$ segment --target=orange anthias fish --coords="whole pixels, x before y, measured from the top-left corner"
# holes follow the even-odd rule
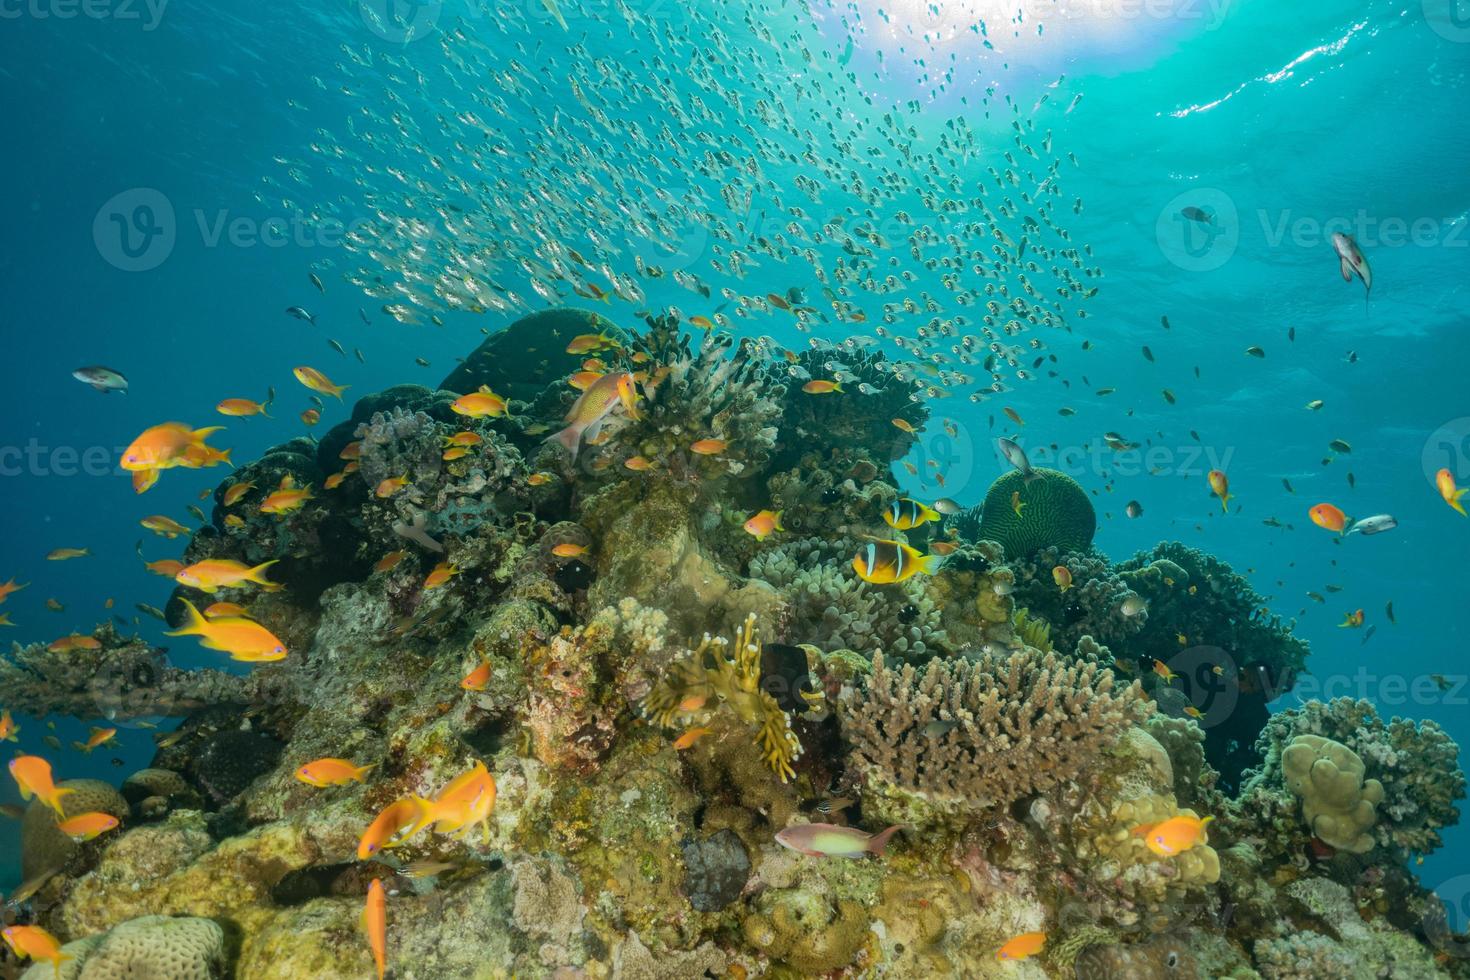
[[[212,594],[222,588],[233,588],[249,583],[261,586],[267,591],[278,591],[281,586],[264,578],[265,570],[278,562],[277,558],[252,567],[237,561],[226,559],[207,559],[183,568],[174,577],[179,584]]]
[[[775,531],[786,531],[780,522],[782,511],[761,510],[748,519],[743,526],[745,531],[761,541]]]
[[[702,737],[711,734],[712,730],[705,727],[696,727],[686,731],[673,741],[673,747],[678,751],[683,751],[693,746]]]
[[[216,411],[220,414],[233,417],[244,417],[260,415],[266,418],[271,418],[266,411],[269,403],[261,403],[242,398],[230,398],[220,401],[216,406]]]
[[[9,741],[13,742],[18,741],[18,733],[21,729],[14,721],[10,711],[7,709],[0,712],[0,741]]]
[[[471,447],[479,445],[483,443],[483,437],[475,432],[466,430],[457,433],[445,439],[445,445],[453,447]]]
[[[917,431],[914,426],[905,419],[896,417],[891,420],[893,425],[903,431],[909,434],[916,434]]]
[[[1143,837],[1150,851],[1159,856],[1170,857],[1191,849],[1207,841],[1206,825],[1213,820],[1213,815],[1202,818],[1183,814],[1164,821],[1138,826],[1131,831],[1134,837]]]
[[[1163,679],[1166,684],[1170,683],[1179,676],[1171,670],[1168,666],[1161,661],[1156,659],[1153,663],[1153,672],[1158,676]]]
[[[953,554],[960,547],[956,542],[939,540],[931,542],[929,551],[933,554],[942,557]]]
[[[432,801],[416,797],[416,801],[423,811],[421,826],[431,826],[437,832],[466,834],[475,826],[481,827],[484,840],[489,841],[489,817],[496,799],[496,784],[482,762],[477,761],[471,769],[449,783]]]
[[[636,398],[632,387],[634,383],[632,375],[627,372],[610,372],[597,380],[578,397],[565,417],[566,427],[549,437],[547,441],[556,441],[566,448],[574,462],[584,439],[589,440],[596,436],[610,413],[621,404],[628,410],[630,418],[636,417]]]
[[[483,659],[480,664],[460,681],[460,688],[467,690],[477,692],[483,691],[488,684],[491,674],[491,662]]]
[[[1039,953],[1044,947],[1047,936],[1045,932],[1032,932],[1019,935],[1006,942],[996,953],[996,960],[1018,961],[1024,960]]]
[[[568,379],[569,386],[576,390],[584,391],[596,382],[605,372],[585,370],[572,374]]]
[[[1313,523],[1327,530],[1340,534],[1344,532],[1349,522],[1348,518],[1342,510],[1329,503],[1319,503],[1309,509],[1309,516]]]
[[[471,454],[473,450],[469,447],[463,446],[453,446],[443,451],[441,458],[445,461],[454,461],[465,457]]]
[[[296,780],[318,788],[345,785],[350,782],[361,782],[375,764],[357,766],[348,761],[335,758],[322,758],[307,763],[299,767],[294,773]]]
[[[49,962],[52,966],[55,976],[59,980],[61,973],[61,964],[74,958],[70,955],[62,952],[59,941],[47,931],[38,926],[22,925],[12,925],[0,930],[0,935],[18,958]]]
[[[1208,474],[1208,481],[1213,493],[1220,498],[1222,510],[1228,514],[1228,502],[1233,499],[1229,491],[1229,483],[1226,474],[1219,470],[1211,470]]]
[[[267,496],[260,505],[259,512],[281,516],[287,515],[299,509],[313,497],[308,486],[298,488],[291,474],[287,474],[282,477],[277,489]]]
[[[145,568],[151,573],[174,579],[185,567],[182,562],[174,559],[162,559],[151,562],[145,563]]]
[[[20,755],[9,762],[9,771],[16,782],[23,799],[28,800],[34,796],[64,819],[65,813],[61,801],[63,796],[71,794],[74,790],[57,787],[54,783],[50,764],[43,758],[31,755]]]
[[[507,414],[508,403],[504,398],[492,392],[490,388],[482,385],[477,391],[459,396],[450,406],[451,410],[458,414],[471,418],[497,418]]]
[[[406,487],[409,482],[409,477],[406,473],[396,478],[387,478],[381,481],[375,489],[375,496],[381,499],[386,499],[395,495]]]
[[[250,490],[254,488],[255,484],[247,481],[233,484],[227,488],[221,498],[222,504],[226,507],[234,506]]]
[[[76,842],[89,841],[119,826],[119,820],[111,814],[102,812],[89,812],[58,822],[57,829]]]
[[[100,650],[102,645],[95,637],[77,634],[72,634],[57,639],[48,644],[47,651],[59,653],[80,650]]]
[[[1359,628],[1364,624],[1365,618],[1364,609],[1359,609],[1346,615],[1343,622],[1339,624],[1339,628]]]
[[[17,584],[13,577],[6,582],[0,585],[0,602],[4,602],[10,595],[27,587],[31,583]]]
[[[334,384],[321,372],[308,366],[299,366],[293,369],[293,374],[301,384],[314,391],[341,399],[342,393],[349,386],[345,385],[338,386]]]
[[[626,469],[635,472],[645,472],[651,469],[653,465],[647,458],[641,455],[637,455],[625,460],[623,464]]]
[[[816,395],[834,393],[843,393],[843,390],[838,382],[827,380],[818,379],[809,381],[803,385],[802,389],[804,393]]]
[[[90,754],[94,749],[110,742],[116,737],[117,729],[109,727],[91,727],[88,740],[84,743],[76,742],[72,743],[76,749],[86,754]]]
[[[358,860],[367,860],[385,848],[397,846],[422,829],[423,810],[415,798],[402,798],[394,802],[380,812],[361,837],[356,853]]]
[[[407,551],[399,550],[384,555],[375,565],[373,569],[375,573],[380,573],[389,571],[395,567],[409,555]]]
[[[566,558],[573,558],[580,557],[588,553],[588,546],[569,542],[563,542],[552,548],[551,553],[557,557]]]
[[[189,533],[189,529],[171,518],[164,515],[152,515],[141,520],[140,523],[144,528],[162,536],[170,539]]]
[[[604,333],[579,335],[572,340],[566,349],[566,354],[579,355],[621,346],[618,341]]]
[[[244,617],[224,617],[212,620],[207,619],[187,600],[183,600],[187,617],[185,625],[178,630],[165,632],[169,636],[197,636],[205,648],[228,653],[234,660],[250,663],[264,663],[282,660],[288,655],[284,644],[272,633],[260,624]]]
[[[375,878],[370,885],[361,918],[361,926],[367,936],[370,949],[375,963],[378,980],[383,980],[386,967],[386,899],[381,880]]]
[[[89,549],[85,548],[59,548],[53,550],[47,554],[46,559],[50,561],[62,561],[82,557],[86,557],[90,555]]]
[[[167,422],[146,429],[123,452],[120,462],[122,469],[132,472],[167,469],[178,466],[195,467],[212,464],[206,462],[214,452],[204,442],[210,434],[220,431],[219,426],[195,430],[183,423]],[[228,450],[218,461],[228,462]]]
[[[308,408],[300,413],[300,420],[308,427],[317,425],[320,420],[320,411],[314,408]]]
[[[716,455],[725,451],[728,447],[728,440],[710,438],[696,441],[689,446],[691,451],[700,455]]]
[[[438,588],[446,584],[452,576],[458,573],[458,568],[447,562],[441,562],[433,568],[424,581],[423,586],[424,590]]]
[[[237,617],[249,616],[248,610],[239,604],[227,602],[215,602],[204,609],[203,614],[206,618],[213,619],[232,616]]]
[[[1445,503],[1463,516],[1469,516],[1461,500],[1470,490],[1470,488],[1457,488],[1454,474],[1447,468],[1442,468],[1437,472],[1435,477],[1436,487]]]
[[[1052,573],[1054,581],[1061,591],[1064,592],[1071,588],[1073,584],[1073,578],[1069,569],[1063,565],[1058,565],[1053,568]]]

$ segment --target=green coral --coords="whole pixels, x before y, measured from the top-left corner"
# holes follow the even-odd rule
[[[979,507],[967,521],[959,522],[963,534],[967,525],[974,525],[974,532],[966,536],[973,540],[992,540],[1001,544],[1008,558],[1023,558],[1044,547],[1054,546],[1065,551],[1086,551],[1091,545],[1096,529],[1096,513],[1087,493],[1073,478],[1057,470],[1039,468],[1033,471],[1043,478],[1027,484],[1018,471],[1005,473],[993,483]],[[1013,505],[1013,497],[1017,493],[1022,506],[1018,515]]]

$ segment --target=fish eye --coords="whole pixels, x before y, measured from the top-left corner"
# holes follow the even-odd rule
[[[1179,963],[1179,953],[1172,951],[1167,955],[1166,966],[1170,969],[1177,967]]]

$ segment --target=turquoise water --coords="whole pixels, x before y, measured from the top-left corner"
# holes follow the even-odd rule
[[[946,476],[944,493],[971,504],[1001,470],[991,438],[1019,434],[1037,457],[1055,442],[1074,475],[1099,496],[1099,547],[1116,559],[1170,537],[1219,555],[1243,571],[1313,646],[1312,674],[1295,693],[1368,697],[1385,714],[1434,719],[1469,744],[1463,608],[1470,524],[1439,501],[1431,476],[1441,466],[1470,481],[1470,404],[1464,396],[1470,233],[1470,136],[1464,131],[1470,22],[1433,3],[1192,4],[1167,15],[1070,15],[1033,3],[1015,32],[993,4],[949,5],[937,31],[986,15],[993,52],[967,26],[934,44],[922,39],[925,5],[863,3],[811,11],[777,5],[759,16],[778,43],[752,41],[730,9],[704,14],[733,24],[725,53],[688,27],[683,8],[657,4],[637,10],[673,38],[659,55],[668,69],[692,49],[730,65],[749,43],[789,75],[750,73],[750,91],[841,93],[843,120],[861,124],[895,167],[900,154],[873,133],[894,103],[915,147],[935,149],[951,116],[965,117],[976,139],[963,177],[984,182],[1012,144],[1012,118],[1031,119],[1030,144],[1049,129],[1061,167],[1057,220],[1104,274],[1083,318],[1044,338],[1059,361],[1007,393],[973,404],[967,384],[935,411],[958,423],[953,439],[932,425],[923,442]],[[308,362],[361,394],[409,380],[433,385],[507,316],[446,312],[443,326],[399,324],[341,278],[366,260],[346,252],[321,216],[364,222],[388,167],[422,165],[350,138],[365,108],[433,120],[486,80],[445,61],[436,34],[461,18],[492,60],[518,60],[549,87],[515,112],[528,129],[577,108],[565,82],[580,37],[591,55],[633,68],[657,52],[629,42],[620,12],[588,2],[561,32],[540,8],[418,8],[423,36],[408,41],[356,6],[113,6],[97,18],[38,3],[6,8],[4,86],[11,149],[3,158],[8,383],[0,389],[7,525],[0,576],[33,583],[6,603],[16,641],[47,640],[103,619],[106,597],[129,619],[136,601],[163,606],[169,585],[139,568],[135,541],[151,561],[177,550],[136,526],[149,513],[183,514],[216,475],[189,473],[137,498],[107,459],[146,426],[171,417],[207,425],[219,398],[279,396],[275,419],[226,419],[235,458],[245,461],[302,429],[295,414],[308,405],[289,368]],[[1307,507],[1330,500],[1352,515],[1395,514],[1396,532],[1339,541],[1308,522]],[[734,288],[756,295],[815,285],[800,264],[765,260]],[[1340,280],[1328,234],[1349,229],[1373,264],[1373,290]],[[1431,887],[1470,862],[1470,832],[1459,826],[1419,872]],[[129,377],[130,394],[100,396],[68,378],[82,363],[111,365]],[[580,148],[633,170],[640,154],[615,126]],[[712,239],[687,227],[678,254],[717,288],[730,282],[703,267]],[[642,304],[709,313],[696,295],[663,279]],[[1109,429],[1158,450],[1146,459],[1090,453]],[[66,751],[66,775],[117,778],[107,752],[83,760]],[[737,320],[737,329],[800,344],[787,318]],[[135,767],[147,760],[150,732],[124,729],[116,755]],[[1203,474],[1225,468],[1236,500],[1224,515]],[[22,718],[21,749],[47,753],[40,720]],[[662,157],[694,160],[695,152],[673,122],[674,145],[653,141]],[[753,223],[776,207],[760,198],[719,218]],[[693,127],[737,138],[746,122],[724,116]],[[89,547],[91,557],[55,564],[42,559],[54,547]],[[215,665],[210,655],[173,641],[178,663]],[[941,492],[917,455],[913,493]],[[1358,607],[1376,633],[1337,627]],[[348,147],[355,156],[332,163],[312,145]],[[1332,439],[1348,440],[1352,451],[1322,466]],[[317,316],[315,327],[282,313],[299,303]],[[614,301],[606,313],[629,320],[639,305]],[[1209,210],[1208,226],[1179,216],[1185,206]],[[840,85],[825,74],[846,64],[858,81]],[[449,141],[424,135],[427,151],[453,155]],[[919,200],[886,203],[931,221]],[[766,175],[786,186],[801,169],[786,166]],[[57,733],[67,743],[86,727],[63,721]],[[156,640],[163,625],[143,616],[139,629]],[[1424,681],[1435,672],[1453,682],[1447,692]],[[113,216],[136,223],[124,244]],[[306,279],[314,268],[328,284],[320,295]],[[1130,499],[1144,506],[1136,521],[1121,515]],[[805,46],[818,67],[798,76]],[[895,245],[902,266],[930,275]],[[331,403],[324,426],[344,417]]]

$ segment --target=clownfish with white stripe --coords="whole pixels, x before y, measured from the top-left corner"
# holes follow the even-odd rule
[[[908,498],[900,498],[893,501],[884,512],[883,518],[888,525],[898,530],[908,530],[922,525],[928,522],[941,520],[941,516],[937,511],[918,501]]]
[[[852,564],[858,576],[865,581],[874,584],[890,584],[904,581],[920,572],[932,575],[934,563],[938,561],[937,556],[924,554],[901,542],[880,540],[869,542],[854,558]]]

